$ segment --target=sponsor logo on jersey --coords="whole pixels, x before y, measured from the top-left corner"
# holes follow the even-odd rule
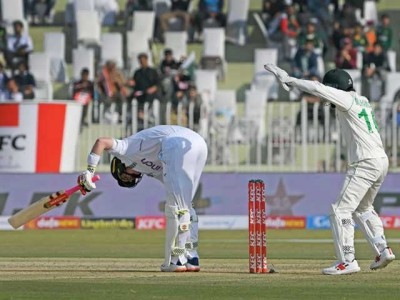
[[[142,164],[143,164],[148,167],[155,171],[161,170],[162,166],[158,165],[153,162],[148,160],[145,158],[144,158],[141,160]]]

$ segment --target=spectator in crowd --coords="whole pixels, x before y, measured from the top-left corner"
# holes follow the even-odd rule
[[[7,30],[5,24],[4,25],[1,21],[0,24],[0,63],[3,64],[3,68],[6,63],[5,55],[7,51]]]
[[[198,11],[196,15],[195,14],[194,24],[196,32],[200,37],[203,31],[204,22],[208,22],[211,23],[216,24],[221,27],[225,27],[226,23],[226,18],[223,12],[224,0],[199,0],[198,7]]]
[[[24,0],[24,17],[30,22],[34,24],[36,24],[40,23],[39,19],[44,16],[44,20],[47,24],[52,23],[52,12],[56,2],[56,0]],[[43,11],[43,15],[41,16],[38,15],[38,7],[39,5],[43,5],[44,9]]]
[[[365,35],[367,42],[366,52],[369,53],[373,51],[374,49],[374,45],[377,41],[376,31],[375,29],[374,22],[370,20],[370,21],[367,22],[365,29]]]
[[[344,37],[343,30],[343,28],[340,22],[336,20],[333,24],[332,41],[332,42],[335,47],[337,51],[340,51],[342,41]]]
[[[81,71],[81,78],[77,81],[73,82],[72,87],[72,99],[82,104],[83,108],[81,120],[81,126],[88,126],[87,120],[87,116],[89,103],[93,100],[95,96],[94,85],[93,81],[89,80],[89,76],[90,74],[88,68],[83,68]]]
[[[381,23],[379,27],[378,25],[377,32],[377,41],[382,45],[383,49],[385,52],[391,48],[392,44],[392,40],[393,32],[391,27],[390,26],[390,18],[387,14],[383,14],[381,18]]]
[[[354,28],[357,23],[357,20],[355,12],[355,7],[350,4],[346,2],[347,3],[344,3],[341,11],[338,17],[338,19],[342,25],[342,26],[346,27],[350,27]]]
[[[168,29],[170,19],[175,18],[179,18],[183,20],[184,24],[184,31],[188,31],[190,24],[190,19],[191,21],[190,15],[188,11],[191,0],[172,0],[171,3],[171,10],[168,12],[166,12],[160,16],[160,26],[163,33],[169,30]]]
[[[173,92],[173,84],[172,80],[178,71],[179,67],[180,67],[181,63],[175,60],[173,56],[173,53],[171,49],[165,49],[164,54],[164,58],[161,62],[160,66],[161,78],[162,89],[167,101],[171,100]]]
[[[307,5],[309,12],[319,20],[319,22],[323,27],[326,32],[330,32],[330,26],[331,20],[330,16],[329,9],[330,0],[307,0]]]
[[[102,68],[97,80],[98,87],[100,99],[105,105],[105,116],[108,116],[112,122],[115,122],[115,112],[118,114],[119,122],[122,112],[122,104],[126,99],[127,93],[126,84],[126,80],[124,76],[121,71],[116,68],[116,61],[108,60]],[[115,103],[116,107],[116,112],[111,111],[111,104]]]
[[[275,15],[273,22],[271,22],[270,30],[271,38],[275,41],[280,41],[283,43],[284,51],[284,56],[287,60],[291,58],[291,49],[296,46],[298,33],[300,32],[300,26],[296,16],[296,11],[293,5],[287,5],[284,13],[279,13]]]
[[[7,83],[9,79],[4,69],[4,66],[1,62],[0,64],[0,101],[2,100],[6,100],[7,94],[6,96],[7,88]]]
[[[282,12],[284,9],[285,5],[283,1],[279,0],[263,0],[262,9],[263,19],[267,27],[268,27],[269,23],[276,14]]]
[[[298,37],[298,43],[299,47],[301,47],[305,45],[307,41],[308,41],[312,40],[314,45],[314,51],[318,54],[322,54],[324,45],[323,40],[319,32],[317,32],[316,27],[317,21],[313,19],[312,19],[308,21],[306,26],[306,30],[301,32]]]
[[[364,53],[366,50],[367,45],[367,41],[364,33],[363,26],[359,23],[358,22],[354,29],[354,33],[352,41],[353,45],[354,48],[358,51],[362,53]]]
[[[7,89],[5,93],[5,100],[20,102],[23,100],[23,95],[19,90],[19,88],[17,84],[13,78],[12,78],[7,81]]]
[[[151,107],[153,100],[157,99],[161,101],[161,94],[159,84],[160,86],[160,78],[158,73],[155,68],[150,67],[147,53],[142,53],[138,55],[138,59],[140,64],[140,68],[135,71],[131,84],[134,90],[133,93],[133,97],[137,99],[138,103],[138,114],[139,122],[142,122],[144,117],[144,111],[143,113],[144,104],[148,102]],[[164,103],[161,108],[161,116],[164,117],[165,105]]]
[[[14,71],[20,62],[24,62],[28,65],[29,58],[29,54],[33,51],[33,45],[31,37],[23,32],[25,27],[21,21],[14,21],[13,26],[14,34],[8,36],[7,43],[7,63],[9,67]]]
[[[357,51],[353,46],[352,42],[350,38],[345,38],[343,41],[343,45],[340,51],[339,50],[336,56],[336,67],[342,69],[356,69],[357,67]]]
[[[370,84],[375,83],[381,86],[381,91],[380,95],[384,93],[385,89],[385,82],[387,71],[390,71],[389,63],[388,62],[386,53],[383,51],[383,47],[380,43],[376,42],[374,45],[373,51],[365,56],[365,59],[363,67],[363,73],[365,77]],[[372,99],[376,97],[370,97],[373,101],[378,99]]]
[[[202,114],[202,107],[203,101],[201,95],[199,94],[195,85],[190,85],[188,90],[187,99],[187,118],[189,122],[190,120],[190,115],[192,112],[189,110],[191,102],[193,104],[193,121],[194,131],[198,132],[199,130],[200,125],[200,121]]]
[[[299,48],[294,58],[293,63],[293,76],[297,78],[306,78],[312,75],[318,75],[318,66],[317,55],[314,51],[314,41],[311,39],[307,40],[304,46]]]
[[[21,62],[18,66],[18,69],[16,75],[14,75],[14,79],[19,88],[20,92],[23,94],[23,98],[26,99],[35,99],[34,88],[36,85],[35,79],[33,75],[29,72],[25,62]]]
[[[128,0],[126,4],[125,13],[126,11],[127,16],[131,16],[132,15],[134,11],[150,11],[153,9],[152,5],[152,1],[144,0]]]

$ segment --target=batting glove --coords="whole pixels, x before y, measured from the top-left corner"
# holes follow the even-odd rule
[[[78,178],[78,183],[81,187],[81,189],[80,190],[83,195],[87,195],[85,194],[96,188],[96,186],[94,182],[92,180],[94,174],[88,170],[86,170],[80,174]]]
[[[288,73],[275,65],[270,63],[264,65],[264,68],[268,71],[274,74],[276,77],[280,82],[282,86],[286,91],[290,91],[291,89],[290,84],[293,80],[293,78],[288,75]]]

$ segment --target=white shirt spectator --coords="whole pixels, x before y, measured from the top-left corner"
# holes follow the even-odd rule
[[[32,40],[30,36],[26,34],[22,34],[21,36],[11,35],[8,37],[7,42],[7,47],[10,52],[15,53],[19,50],[18,49],[24,48],[25,52],[29,52],[33,51],[33,45]]]

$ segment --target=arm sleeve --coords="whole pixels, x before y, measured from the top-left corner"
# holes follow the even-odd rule
[[[349,110],[353,103],[353,97],[347,92],[330,87],[316,81],[296,79],[294,77],[293,80],[288,84],[293,87],[297,88],[300,90],[324,99],[330,102],[339,107],[343,110]]]
[[[109,150],[107,151],[111,154],[116,155],[114,154],[120,155],[124,155],[126,152],[128,147],[128,143],[126,139],[121,140],[117,139],[114,139],[112,148]]]

